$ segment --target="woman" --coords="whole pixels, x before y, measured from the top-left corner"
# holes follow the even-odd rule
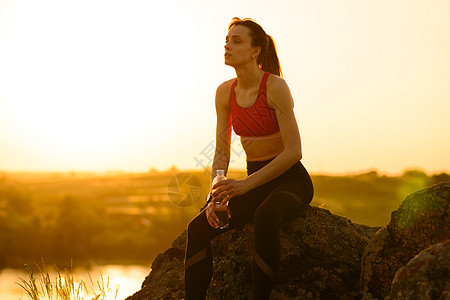
[[[252,270],[254,299],[268,299],[270,295],[280,259],[279,230],[280,224],[294,219],[311,202],[313,195],[313,187],[309,174],[300,162],[302,157],[300,136],[293,109],[293,101],[289,88],[281,76],[280,66],[273,39],[253,20],[234,18],[229,26],[225,47],[225,64],[234,67],[238,78],[224,82],[218,87],[215,98],[217,119],[215,154],[212,167],[212,179],[218,169],[227,170],[230,157],[231,127],[241,138],[241,142],[246,154],[248,177],[242,180],[228,179],[215,184],[213,197],[224,197],[223,203],[227,201],[231,216],[229,227],[225,229],[215,229],[218,219],[214,212],[212,200],[204,210],[191,221],[188,227],[185,266],[185,285],[186,299],[204,299],[212,276],[212,258],[210,242],[213,238],[231,229],[238,228],[253,220],[255,229],[255,249]]]

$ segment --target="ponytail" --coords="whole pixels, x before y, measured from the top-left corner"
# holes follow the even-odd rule
[[[262,70],[266,71],[279,76],[282,77],[282,73],[279,60],[277,54],[276,47],[275,43],[273,39],[270,35],[267,35],[267,39],[268,41],[267,46],[263,54],[262,50],[258,59],[258,64]]]
[[[252,42],[252,46],[257,46],[261,47],[261,51],[258,57],[257,62],[258,66],[263,70],[282,77],[282,73],[280,63],[277,55],[276,46],[274,41],[272,37],[266,34],[262,27],[252,19],[246,18],[242,20],[234,17],[228,28],[229,29],[235,26],[239,25],[247,27],[250,31],[250,35]]]

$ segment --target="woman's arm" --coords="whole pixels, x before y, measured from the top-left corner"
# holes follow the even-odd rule
[[[302,158],[301,143],[298,127],[294,113],[292,96],[286,82],[281,78],[273,76],[272,80],[268,81],[267,96],[270,105],[275,109],[284,147],[284,150],[268,164],[256,172],[242,180],[236,180],[230,179],[218,183],[216,187],[222,186],[217,192],[228,196],[227,200],[235,196],[241,195],[275,178],[283,173]]]
[[[212,166],[210,186],[216,174],[216,170],[221,169],[225,169],[225,174],[227,173],[230,157],[231,131],[231,125],[229,103],[229,95],[231,86],[228,81],[217,87],[215,102],[217,120],[216,131],[216,140],[215,153]],[[209,201],[211,198],[208,199],[209,203],[206,209],[206,217],[209,224],[214,228],[216,228],[219,220],[214,211],[213,205],[213,201]]]
[[[302,158],[301,141],[298,127],[293,108],[293,101],[291,93],[287,84],[282,78],[277,77],[273,77],[272,83],[267,89],[267,98],[269,103],[276,111],[277,118],[284,147],[284,150],[268,164],[263,168],[244,179],[245,184],[251,189],[261,185],[277,177],[283,173]]]
[[[224,169],[226,175],[228,167],[230,158],[231,129],[231,124],[229,103],[230,87],[230,80],[222,84],[217,88],[215,101],[216,115],[217,119],[216,132],[216,140],[215,153],[212,166],[211,175],[211,183],[216,174],[216,170],[220,169]]]

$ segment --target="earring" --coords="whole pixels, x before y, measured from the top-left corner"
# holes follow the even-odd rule
[[[255,58],[253,54],[252,57],[253,60]]]

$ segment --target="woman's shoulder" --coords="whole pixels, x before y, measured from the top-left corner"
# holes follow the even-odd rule
[[[279,76],[274,74],[270,74],[268,77],[266,85],[272,90],[279,91],[288,88],[288,86],[285,80]]]
[[[226,92],[229,93],[231,89],[231,87],[233,83],[236,79],[237,78],[235,78],[225,81],[217,87],[217,93],[222,93]]]
[[[273,107],[284,105],[293,105],[293,101],[291,93],[287,83],[284,79],[271,73],[267,80],[267,85],[266,83],[269,105]]]
[[[217,87],[216,94],[216,99],[220,101],[228,102],[228,101],[230,94],[232,85],[235,80],[236,79],[231,79],[224,82]]]

